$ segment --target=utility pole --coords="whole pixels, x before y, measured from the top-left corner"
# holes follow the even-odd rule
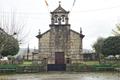
[[[27,54],[27,61],[29,58],[29,54],[30,52],[29,45],[28,43]]]

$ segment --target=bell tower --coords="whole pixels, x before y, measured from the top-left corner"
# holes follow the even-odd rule
[[[59,52],[63,52],[66,53],[68,45],[67,46],[68,42],[70,33],[70,27],[68,13],[69,15],[69,11],[64,10],[61,6],[61,2],[59,2],[59,6],[52,12],[50,12],[51,14],[51,24],[49,25],[51,29],[50,30],[50,47],[51,53]]]

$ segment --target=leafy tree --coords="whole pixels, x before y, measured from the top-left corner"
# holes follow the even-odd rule
[[[101,61],[102,50],[102,46],[105,39],[101,37],[99,37],[95,43],[94,43],[92,47],[98,55],[99,61],[99,63],[101,63],[100,59]]]
[[[120,37],[118,36],[114,36],[112,37],[108,37],[107,40],[106,38],[102,47],[102,53],[106,56],[110,55],[114,55],[114,56],[118,54],[119,56],[120,54]]]
[[[9,35],[3,31],[0,33],[0,53],[2,56],[6,56],[11,55],[12,56],[17,54],[19,50],[19,47],[18,40],[13,37],[13,35]]]
[[[100,39],[99,37],[95,43],[94,43],[92,47],[95,51],[97,53],[101,53],[102,46],[105,39],[100,37]]]

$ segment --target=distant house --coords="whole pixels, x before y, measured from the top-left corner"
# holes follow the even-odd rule
[[[95,51],[87,49],[84,49],[83,52],[83,60],[85,61],[98,60],[98,55],[99,54],[95,53]]]
[[[28,48],[20,48],[19,53],[15,56],[25,60],[29,60],[38,59],[36,58],[38,57],[34,56],[36,52],[38,55],[38,50],[34,49],[29,49],[29,50],[28,52]]]

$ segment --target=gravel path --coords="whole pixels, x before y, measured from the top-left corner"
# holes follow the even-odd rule
[[[114,73],[110,72],[102,72],[100,73],[96,72],[92,72],[86,73],[88,72],[74,73],[70,73],[56,72],[50,72],[48,73],[44,73],[30,74],[21,74],[7,75],[2,75],[0,76],[0,80],[120,80],[120,73],[118,73],[112,72]]]

